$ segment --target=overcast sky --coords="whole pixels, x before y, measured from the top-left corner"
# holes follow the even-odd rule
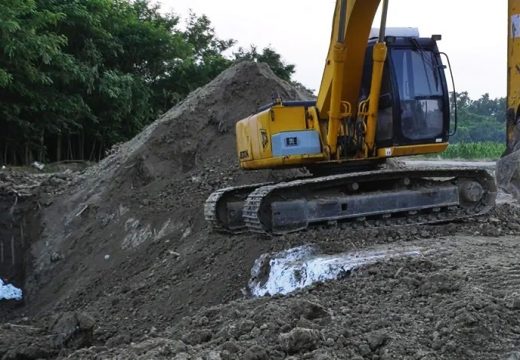
[[[284,61],[297,65],[294,79],[313,89],[318,89],[321,78],[326,52],[328,48],[333,11],[335,2],[328,0],[158,0],[164,10],[171,11],[185,19],[191,8],[197,15],[206,14],[211,21],[218,36],[225,39],[232,38],[245,48],[254,43],[259,49],[269,45],[283,56]],[[457,91],[468,91],[473,99],[487,92],[493,97],[506,96],[506,88],[507,0],[502,0],[390,0],[388,26],[399,26],[418,27],[423,37],[433,34],[442,34],[443,38],[439,45],[440,49],[449,55],[453,68]],[[374,26],[378,28],[379,18],[376,18]]]

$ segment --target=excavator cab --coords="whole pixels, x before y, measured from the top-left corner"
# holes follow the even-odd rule
[[[411,146],[416,144],[443,143],[448,142],[450,121],[449,95],[444,70],[435,39],[431,38],[388,36],[386,40],[388,54],[383,72],[376,131],[376,147]],[[372,75],[371,61],[365,61],[360,97],[360,101],[366,100],[369,94]],[[370,40],[367,48],[366,59],[370,59],[376,40]]]

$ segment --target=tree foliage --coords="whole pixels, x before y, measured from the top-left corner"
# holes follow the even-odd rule
[[[286,64],[282,59],[280,55],[271,48],[269,47],[264,48],[261,53],[258,52],[256,46],[252,45],[248,50],[241,48],[235,53],[235,59],[239,61],[244,60],[260,62],[268,64],[275,74],[283,80],[290,81],[292,76],[295,71],[295,65],[291,64]]]
[[[474,100],[470,99],[467,92],[457,93],[458,123],[457,132],[451,141],[457,143],[494,142],[505,143],[506,98],[501,98],[491,99],[488,93],[483,95],[478,99]]]
[[[34,160],[47,161],[66,159],[100,159],[105,149],[115,143],[129,139],[159,114],[179,102],[191,91],[205,84],[234,62],[247,60],[267,63],[280,78],[290,81],[295,69],[294,65],[285,63],[279,54],[269,46],[260,51],[254,45],[231,52],[236,41],[230,39],[220,39],[206,16],[189,15],[183,27],[178,16],[161,12],[158,6],[147,0],[4,0],[0,2],[0,135],[1,162],[15,164],[28,163]],[[488,141],[505,142],[505,98],[492,99],[487,93],[476,100],[470,99],[467,92],[456,94],[459,113],[458,131],[452,141],[463,143]]]
[[[128,140],[159,114],[183,99],[188,93],[208,82],[234,62],[246,57],[252,60],[269,62],[275,72],[285,69],[286,73],[278,74],[289,80],[295,66],[283,64],[278,53],[268,49],[259,54],[255,51],[241,57],[224,55],[236,42],[231,39],[221,39],[217,37],[209,19],[191,13],[182,29],[175,14],[164,14],[148,0],[3,0],[0,5],[0,125],[2,129],[0,136],[1,162],[14,164],[27,163],[35,159],[45,161],[67,159],[99,159],[106,148],[117,142]]]

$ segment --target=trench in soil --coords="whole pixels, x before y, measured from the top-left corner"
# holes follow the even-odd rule
[[[40,227],[36,200],[32,197],[21,197],[14,193],[5,193],[0,193],[0,277],[4,284],[10,284],[24,291],[25,277],[29,269],[26,267],[31,264],[30,257],[30,245],[39,235],[39,231]],[[22,302],[0,300],[0,315],[4,311],[6,307],[10,308],[13,304],[20,305]]]

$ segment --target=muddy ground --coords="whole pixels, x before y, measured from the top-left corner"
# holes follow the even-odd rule
[[[224,186],[276,180],[293,176],[299,171],[240,172],[235,160],[234,121],[253,113],[257,106],[270,101],[274,92],[286,99],[307,99],[309,95],[278,79],[266,66],[245,62],[229,70],[164,115],[130,142],[118,146],[104,161],[84,171],[35,175],[20,174],[13,170],[3,170],[3,179],[18,184],[31,183],[22,213],[30,215],[24,234],[23,279],[17,280],[26,295],[23,303],[0,303],[0,359],[70,358],[75,359],[394,359],[520,359],[520,274],[517,264],[520,252],[516,237],[520,234],[520,209],[506,198],[488,216],[449,224],[431,226],[349,230],[322,228],[282,237],[267,238],[248,234],[230,236],[211,232],[203,218],[202,204],[211,191]],[[317,285],[285,297],[250,299],[245,290],[253,262],[262,254],[304,244],[315,244],[328,254],[377,246],[422,248],[423,257],[387,260],[347,274],[337,281]],[[6,186],[2,194],[8,198],[1,209],[12,209],[12,187]],[[20,236],[18,217],[4,217],[16,236]]]

